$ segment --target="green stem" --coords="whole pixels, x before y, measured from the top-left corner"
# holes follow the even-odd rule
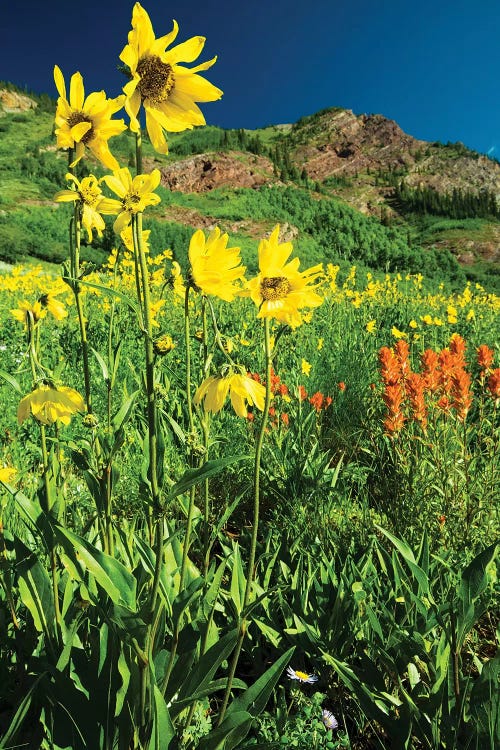
[[[190,446],[189,451],[189,463],[192,467],[194,461],[193,444],[195,437],[194,419],[191,392],[191,358],[190,335],[189,304],[189,298],[190,284],[186,289],[184,308],[184,321],[186,376],[186,401],[188,416]],[[194,485],[190,491],[186,530],[185,532],[179,584],[179,593],[183,590],[186,574],[194,507],[195,491]],[[162,687],[163,694],[165,694],[173,668],[178,645],[181,621],[180,617],[174,625],[169,659]]]
[[[73,238],[74,242],[70,242],[70,257],[71,285],[75,299],[81,337],[85,390],[85,398],[88,414],[92,413],[91,396],[90,371],[88,349],[88,344],[86,326],[81,299],[81,294],[79,278],[80,278],[80,257],[81,235],[81,225],[82,201],[75,201],[73,219]],[[68,166],[70,173],[74,173],[74,169],[70,166],[73,160],[74,150],[70,148],[68,154]]]
[[[254,472],[254,498],[253,519],[251,543],[247,572],[247,577],[242,609],[243,615],[240,622],[238,638],[233,655],[222,705],[218,718],[217,727],[222,723],[227,707],[239,657],[247,628],[246,610],[250,601],[251,589],[253,583],[259,521],[260,499],[260,470],[262,450],[271,398],[271,373],[272,363],[269,319],[265,317],[264,322],[265,352],[266,376],[266,386],[265,401],[261,424],[255,449]]]

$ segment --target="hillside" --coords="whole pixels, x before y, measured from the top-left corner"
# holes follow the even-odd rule
[[[146,142],[144,168],[158,167],[162,174],[162,203],[149,215],[153,236],[161,247],[170,246],[181,260],[193,228],[219,225],[241,244],[245,256],[255,245],[255,241],[280,220],[306,261],[352,262],[383,270],[419,270],[461,281],[466,277],[482,281],[492,290],[500,280],[500,164],[459,144],[426,143],[404,133],[396,123],[379,115],[355,115],[347,110],[334,108],[303,118],[293,125],[276,125],[256,130],[229,131],[209,126],[170,137],[170,156],[159,157]],[[0,259],[9,262],[25,256],[34,256],[58,262],[65,256],[66,238],[59,211],[65,210],[52,202],[53,194],[63,186],[67,163],[65,154],[57,152],[52,134],[54,103],[48,96],[38,97],[21,92],[11,85],[0,85]],[[134,164],[134,142],[130,133],[111,140],[111,148],[122,164]],[[84,251],[88,259],[98,264],[114,241],[110,230],[103,239]],[[85,163],[84,168],[102,174],[98,164]]]

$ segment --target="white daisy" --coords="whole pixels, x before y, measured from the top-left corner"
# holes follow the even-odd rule
[[[325,727],[330,730],[334,730],[338,728],[338,721],[334,716],[332,712],[326,709],[322,709],[322,720]]]
[[[319,680],[316,675],[303,672],[304,671],[297,671],[290,667],[287,667],[287,674],[290,679],[299,681],[301,683],[305,683],[310,684],[314,683]]]

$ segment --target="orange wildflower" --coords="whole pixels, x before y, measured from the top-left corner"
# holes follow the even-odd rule
[[[464,421],[472,403],[472,395],[470,391],[471,381],[471,376],[463,369],[458,369],[452,376],[452,382],[453,406],[457,412],[458,418],[462,421]]]
[[[395,384],[398,383],[401,377],[401,371],[399,361],[396,356],[393,349],[385,346],[379,350],[378,357],[381,368],[381,376],[385,385]]]
[[[344,381],[340,381],[338,384],[338,387],[340,391],[345,391],[346,389],[346,385]]]
[[[495,400],[495,405],[498,406],[500,399],[500,368],[496,368],[489,377],[487,382],[487,386],[492,396]]]
[[[494,359],[494,354],[493,350],[486,345],[482,344],[477,349],[477,360],[478,364],[481,368],[485,370],[490,369]]]
[[[440,380],[440,376],[438,368],[439,360],[438,354],[433,349],[426,349],[421,356],[422,370],[422,376],[424,379],[425,389],[431,393],[437,392]]]
[[[303,401],[307,399],[308,395],[306,389],[303,385],[299,385],[298,388],[298,392],[300,401]]]
[[[427,425],[427,408],[424,395],[425,389],[425,379],[423,375],[416,373],[411,373],[406,383],[406,389],[412,411],[412,416],[413,420],[418,421],[425,432]]]

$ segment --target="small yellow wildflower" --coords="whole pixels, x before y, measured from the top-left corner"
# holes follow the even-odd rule
[[[17,474],[17,470],[12,467],[0,467],[0,482],[11,483]]]
[[[153,348],[155,353],[159,356],[163,356],[169,353],[174,349],[176,345],[171,336],[167,334],[164,334],[156,339],[153,343]]]
[[[324,339],[320,337],[319,339],[318,337],[317,347],[317,351],[321,351],[323,349],[324,343]]]
[[[301,373],[309,377],[312,366],[306,359],[302,358],[301,367]]]
[[[421,319],[426,325],[433,325],[433,317],[429,314],[424,315],[426,316],[421,316],[420,320]]]
[[[404,338],[408,338],[408,334],[404,332],[399,330],[396,326],[392,326],[391,333],[395,338],[399,339]]]
[[[371,319],[373,320],[368,321],[365,327],[365,330],[369,333],[375,333],[376,329],[376,319]]]
[[[473,308],[470,308],[466,316],[466,320],[469,321],[474,320],[475,318],[475,312]]]
[[[417,329],[418,328],[418,324],[416,320],[412,319],[409,323],[409,327],[413,329]]]

